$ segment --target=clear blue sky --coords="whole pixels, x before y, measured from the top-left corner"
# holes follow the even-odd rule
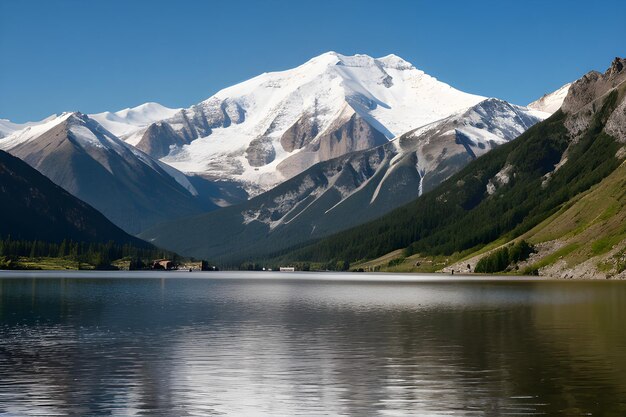
[[[502,98],[522,105],[593,69],[604,70],[616,55],[626,56],[626,0],[579,1],[382,1],[198,1],[186,0],[171,1],[0,0],[0,117],[20,122],[39,119],[53,113],[74,109],[89,113],[132,107],[147,101],[156,101],[171,107],[188,106],[204,99],[220,89],[264,72],[294,67],[314,56],[329,50],[347,54],[362,53],[379,56],[395,53],[430,74],[464,91]]]

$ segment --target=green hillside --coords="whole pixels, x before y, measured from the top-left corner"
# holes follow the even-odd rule
[[[559,211],[520,237],[534,245],[536,252],[528,261],[522,264],[521,272],[539,270],[542,274],[565,278],[613,277],[624,272],[626,268],[626,162],[623,162],[614,172],[587,192],[582,193],[563,205]]]
[[[559,233],[577,233],[582,240],[588,234],[596,236],[593,242],[563,248],[560,256],[587,258],[595,253],[605,253],[623,238],[623,231],[619,226],[600,229],[600,221],[587,210],[580,208],[582,204],[595,207],[591,199],[594,185],[602,183],[597,189],[609,188],[618,194],[625,189],[623,170],[619,167],[624,154],[622,144],[603,129],[616,108],[622,111],[626,83],[580,107],[574,115],[559,111],[547,120],[533,127],[514,141],[500,147],[473,162],[438,188],[415,201],[379,219],[307,246],[276,254],[275,262],[295,261],[316,262],[347,261],[352,264],[383,256],[395,250],[403,249],[402,258],[443,256],[450,260],[460,260],[501,243],[525,236],[536,244],[559,237]],[[614,202],[602,212],[608,222],[618,224],[623,206],[623,194],[612,197]],[[566,221],[565,213],[574,206],[578,207],[582,217],[575,220],[572,231],[563,225]],[[566,126],[580,120],[589,121],[575,136]],[[552,261],[546,258],[545,265],[538,262],[534,267],[544,267]],[[608,72],[602,82],[616,78]],[[597,194],[597,198],[608,204],[604,195]],[[591,253],[583,252],[591,244]]]

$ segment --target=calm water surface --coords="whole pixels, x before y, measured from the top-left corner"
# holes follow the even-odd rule
[[[220,273],[215,275],[191,274],[26,274],[19,278],[0,272],[0,416],[118,416],[321,415],[382,416],[387,415],[436,416],[565,415],[626,416],[626,282],[450,281],[444,278],[408,282],[311,280],[302,277],[343,278],[363,275],[333,275]],[[390,275],[367,276],[389,281]]]

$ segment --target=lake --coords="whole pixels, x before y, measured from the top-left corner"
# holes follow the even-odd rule
[[[561,282],[511,278],[466,280],[460,277],[372,274],[257,273],[237,272],[214,273],[0,272],[0,416],[255,416],[492,416],[509,415],[626,416],[626,282]]]

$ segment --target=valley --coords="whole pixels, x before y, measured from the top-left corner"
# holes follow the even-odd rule
[[[72,111],[38,121],[20,124],[4,120],[0,124],[0,149],[17,156],[71,194],[94,207],[124,231],[174,253],[211,261],[225,268],[295,264],[310,268],[418,272],[471,272],[483,257],[524,239],[534,247],[529,259],[509,266],[510,273],[535,273],[556,277],[619,277],[622,273],[624,233],[621,229],[624,125],[624,60],[617,58],[606,73],[592,72],[525,106],[458,91],[395,55],[376,58],[327,52],[293,69],[263,74],[223,90],[189,108],[169,108],[153,102],[118,111],[87,114]],[[60,242],[65,236],[61,233],[33,237]],[[602,236],[590,244],[589,236]]]

